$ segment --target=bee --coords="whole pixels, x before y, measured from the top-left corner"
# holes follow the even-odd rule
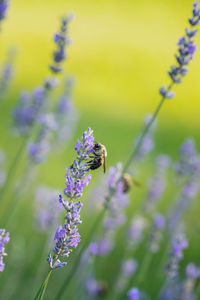
[[[125,172],[122,178],[123,186],[123,192],[126,193],[129,191],[133,184],[138,187],[140,186],[140,183],[131,177],[130,174],[126,173]]]
[[[105,146],[99,143],[95,143],[93,149],[93,156],[91,156],[92,160],[88,162],[88,165],[91,167],[88,169],[94,170],[98,168],[102,165],[103,165],[104,174],[106,170],[105,159],[107,155],[107,152]]]

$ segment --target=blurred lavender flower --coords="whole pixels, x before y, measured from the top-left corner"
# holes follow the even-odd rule
[[[83,204],[80,201],[76,202],[72,202],[83,195],[83,188],[88,185],[91,178],[91,174],[87,175],[88,170],[89,172],[88,163],[89,158],[90,160],[90,155],[93,151],[94,143],[94,139],[93,132],[89,127],[83,134],[81,141],[78,140],[77,144],[75,145],[75,149],[77,152],[77,158],[69,168],[67,168],[65,188],[64,191],[65,196],[70,199],[69,201],[65,200],[60,194],[59,199],[60,203],[61,203],[66,211],[65,222],[63,226],[58,227],[54,237],[56,244],[53,250],[54,256],[52,257],[50,252],[47,260],[51,269],[64,267],[68,263],[64,262],[60,262],[60,257],[67,258],[71,252],[74,247],[75,249],[80,241],[80,234],[79,236],[77,225],[81,224],[80,215],[80,211]]]
[[[185,237],[183,233],[179,232],[175,234],[175,235],[172,239],[172,248],[170,252],[170,259],[166,267],[166,274],[169,279],[176,277],[178,273],[179,261],[182,260],[183,256],[183,250],[188,247],[188,242]]]
[[[92,274],[90,274],[87,279],[86,283],[86,287],[87,297],[90,297],[92,296],[92,299],[94,299],[99,296],[105,295],[108,289],[108,287],[106,283],[102,281],[96,281]],[[87,299],[89,298],[85,298]]]
[[[0,0],[0,23],[4,18],[5,20],[6,13],[8,8],[9,2],[8,0]]]
[[[25,135],[29,135],[34,123],[38,121],[38,118],[40,118],[39,113],[43,115],[48,114],[49,103],[48,99],[53,90],[58,86],[59,82],[56,77],[52,77],[44,80],[43,86],[38,87],[33,91],[33,95],[30,95],[24,92],[21,96],[20,103],[16,107],[13,112],[14,126],[14,130],[19,134]],[[51,72],[57,73],[62,71],[60,64],[66,57],[65,52],[65,47],[68,43],[68,40],[66,36],[68,23],[70,20],[71,16],[61,19],[61,32],[55,35],[55,42],[58,48],[54,53],[54,65],[50,66]],[[42,151],[43,152],[49,151],[49,144],[45,140],[44,144],[39,146],[37,142],[33,144],[28,146],[29,152],[33,157],[35,152],[39,156],[38,152]],[[43,161],[44,157],[40,158],[35,161]],[[43,131],[43,129],[40,130]]]
[[[145,209],[148,213],[150,212],[152,213],[155,209],[155,207],[159,199],[161,199],[161,198],[166,187],[166,174],[170,161],[169,157],[166,155],[159,155],[156,159],[156,167],[155,174],[150,180],[148,186],[148,194],[147,199],[145,202]]]
[[[146,135],[145,135],[142,143],[140,147],[139,151],[137,155],[137,159],[141,159],[148,154],[154,149],[154,145],[153,136],[156,126],[156,122],[153,123],[153,124]],[[151,120],[152,119],[152,115],[147,115],[145,118],[145,122],[144,126],[148,125],[148,124]],[[136,147],[138,143],[139,143],[141,135],[140,137],[140,135],[135,139],[134,144]]]
[[[130,258],[128,259],[124,259],[121,264],[121,270],[120,270],[118,278],[116,282],[115,288],[118,292],[118,293],[123,291],[125,289],[129,282],[130,278],[132,278],[135,274],[137,270],[138,266],[138,262],[134,259]]]
[[[30,160],[34,163],[41,163],[45,161],[47,155],[51,148],[50,141],[53,135],[53,133],[57,128],[57,124],[55,120],[55,118],[53,114],[45,114],[40,116],[38,121],[41,125],[35,142],[29,142],[27,147],[28,153]]]
[[[21,93],[20,100],[19,104],[16,106],[12,113],[14,123],[13,126],[13,131],[19,135],[25,135],[25,136],[29,135],[32,128],[34,124],[38,119],[39,113],[41,109],[44,105],[46,95],[45,90],[43,87],[38,87],[34,89],[33,94],[31,94],[25,91]]]
[[[137,215],[133,217],[131,224],[128,230],[128,236],[127,245],[129,248],[130,249],[136,248],[144,238],[144,231],[146,228],[148,224],[146,219],[144,216],[140,215]]]
[[[0,188],[3,186],[6,180],[6,173],[3,169],[4,162],[5,160],[5,156],[4,152],[0,151]]]
[[[176,202],[174,206],[169,214],[169,228],[173,233],[173,229],[176,227],[185,211],[188,210],[192,203],[192,202],[196,197],[199,191],[200,185],[200,156],[195,147],[195,143],[192,139],[188,139],[180,148],[180,156],[179,160],[175,165],[175,169],[177,176],[179,182],[184,182],[181,193]]]
[[[6,234],[5,229],[0,229],[0,272],[3,272],[4,271],[5,265],[3,261],[4,256],[8,256],[7,255],[5,252],[5,244],[7,244],[8,243],[10,239],[9,234],[9,232],[7,232]]]
[[[57,191],[44,186],[40,186],[36,191],[35,198],[35,205],[36,215],[35,213],[36,224],[39,230],[44,231],[50,231],[57,226],[59,222],[59,218],[60,214],[63,209],[63,207],[61,203],[57,201],[59,193]]]
[[[191,263],[187,265],[186,270],[186,277],[184,281],[181,286],[180,300],[192,300],[196,299],[194,291],[194,288],[197,281],[200,276],[200,268],[198,268],[195,264]]]
[[[196,1],[193,5],[192,16],[189,20],[189,24],[192,25],[190,29],[186,28],[186,32],[185,36],[181,37],[178,42],[178,53],[174,56],[176,57],[177,65],[173,65],[172,64],[171,69],[168,73],[172,81],[171,85],[167,86],[169,87],[162,86],[159,91],[163,98],[164,99],[168,98],[169,99],[173,98],[175,94],[174,93],[170,91],[173,84],[177,84],[182,82],[182,78],[187,74],[188,70],[186,67],[190,62],[193,58],[194,54],[196,50],[196,46],[193,40],[197,32],[196,28],[192,29],[200,23],[200,9],[198,6],[198,1]]]
[[[200,156],[196,149],[195,143],[193,139],[189,138],[191,139],[187,139],[180,148],[179,155],[180,155],[179,160],[175,165],[175,170],[177,174],[178,179],[184,178],[191,177],[191,176],[195,178],[200,172]]]
[[[54,73],[60,73],[62,70],[61,64],[66,58],[66,46],[70,44],[71,42],[67,35],[68,31],[68,23],[73,20],[73,16],[71,13],[70,15],[61,19],[61,24],[59,33],[56,33],[54,36],[54,41],[56,45],[57,49],[54,51],[53,56],[53,64],[51,65],[50,66],[51,71]]]
[[[4,94],[8,89],[10,83],[13,76],[13,62],[16,55],[16,49],[12,48],[8,51],[8,57],[5,63],[3,64],[1,72],[0,81],[0,95],[1,99]]]
[[[140,300],[141,298],[140,297],[140,293],[138,289],[134,287],[130,289],[127,293],[128,298],[131,300]]]
[[[122,164],[118,163],[116,167],[109,168],[108,183],[108,192],[112,190],[116,186],[114,194],[108,202],[105,197],[105,204],[108,209],[108,215],[104,219],[103,227],[104,229],[102,235],[97,244],[98,255],[106,255],[113,249],[114,243],[114,239],[119,228],[125,223],[126,219],[125,213],[124,211],[129,203],[129,195],[125,192],[123,179],[119,182],[118,182],[120,178],[123,178],[122,173]]]
[[[73,134],[78,117],[78,114],[71,100],[71,96],[73,88],[73,79],[69,77],[66,81],[64,89],[61,96],[60,96],[56,105],[55,116],[58,125],[58,129],[56,135],[56,142],[55,140],[56,145],[60,147],[60,144],[64,144]]]
[[[155,253],[159,251],[160,244],[162,239],[162,231],[165,225],[165,219],[163,215],[158,213],[154,215],[153,226],[149,241],[149,248],[152,253]]]
[[[180,283],[173,279],[169,280],[169,278],[167,283],[161,291],[159,297],[160,300],[178,300],[182,299],[180,297],[181,290]]]

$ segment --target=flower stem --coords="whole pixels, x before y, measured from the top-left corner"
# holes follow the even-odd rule
[[[27,140],[28,137],[26,135],[23,139],[21,144],[18,150],[10,167],[8,172],[6,181],[0,193],[0,198],[2,203],[2,201],[7,189],[8,188],[13,175],[16,170],[17,166],[19,162],[19,159],[21,155],[22,154],[27,141]]]
[[[47,275],[44,281],[40,287],[34,299],[35,300],[42,300],[45,294],[46,289],[48,284],[49,279],[53,270],[51,269]]]

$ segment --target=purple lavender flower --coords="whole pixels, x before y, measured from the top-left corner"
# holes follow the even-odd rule
[[[72,22],[73,16],[71,15],[68,16],[61,19],[61,21],[60,32],[55,34],[54,37],[54,42],[56,45],[56,49],[53,54],[53,63],[54,64],[50,65],[50,70],[54,73],[59,73],[62,71],[62,67],[61,64],[66,58],[66,46],[70,44],[71,42],[67,35],[68,31],[68,24],[71,20]]]
[[[137,215],[133,217],[131,224],[128,230],[128,244],[127,246],[131,249],[137,247],[139,244],[143,239],[144,235],[144,230],[146,229],[147,225],[147,220],[141,215]]]
[[[183,182],[184,184],[180,195],[177,199],[175,204],[172,208],[169,214],[169,228],[172,232],[175,227],[176,227],[185,211],[188,210],[196,197],[199,191],[200,169],[200,156],[196,149],[194,141],[192,139],[188,139],[181,147],[179,152],[180,154],[179,161],[175,165],[175,169],[177,177],[176,178],[176,182],[182,183]]]
[[[179,262],[183,257],[183,250],[188,247],[188,242],[183,234],[184,233],[177,233],[172,239],[172,248],[170,252],[170,259],[166,267],[166,273],[168,277],[168,278],[172,278],[176,277],[178,272]]]
[[[8,256],[7,255],[5,251],[5,244],[7,244],[8,243],[10,239],[9,234],[9,232],[7,232],[6,234],[5,229],[0,229],[0,272],[3,272],[5,267],[5,265],[3,261],[4,256]]]
[[[3,168],[4,163],[5,159],[5,155],[4,152],[0,151],[0,188],[3,186],[6,180],[6,173]]]
[[[56,146],[57,144],[60,148],[60,145],[66,143],[67,140],[73,135],[74,129],[75,129],[78,117],[78,114],[71,100],[71,98],[73,87],[73,82],[72,78],[68,78],[66,81],[63,92],[62,93],[58,100],[57,105],[56,103],[55,118],[56,120],[58,125],[58,129],[56,135]]]
[[[0,0],[0,20],[1,22],[4,18],[5,20],[6,13],[8,8],[9,2],[8,0]]]
[[[156,126],[156,122],[154,122],[153,126],[151,128],[148,132],[144,137],[138,153],[137,155],[137,159],[141,159],[152,151],[154,148],[153,134],[155,130]],[[152,117],[151,115],[147,115],[145,118],[145,126],[150,122]],[[140,135],[135,139],[134,144],[136,147],[137,145],[140,140]]]
[[[98,255],[106,255],[113,249],[114,245],[114,239],[116,234],[118,230],[125,222],[126,218],[124,210],[128,206],[129,202],[129,198],[128,194],[124,192],[124,185],[123,181],[119,181],[122,176],[122,164],[118,163],[116,167],[112,167],[109,169],[108,182],[108,192],[112,190],[115,186],[115,192],[109,200],[108,202],[105,196],[105,204],[108,209],[108,215],[104,218],[103,227],[104,228],[102,236],[98,243]]]
[[[58,191],[49,188],[44,186],[40,186],[36,191],[35,198],[35,212],[36,210],[35,216],[36,224],[39,230],[44,231],[50,231],[58,225],[59,220],[59,216],[63,208],[62,204],[57,201],[58,195],[59,195]]]
[[[103,295],[107,292],[108,288],[106,283],[102,281],[96,281],[92,274],[89,274],[89,275],[86,282],[86,288],[87,296],[89,293],[89,296],[97,297]]]
[[[195,265],[194,263],[191,263],[187,265],[186,269],[186,273],[187,277],[192,279],[196,279],[200,277],[200,268]]]
[[[45,114],[39,116],[38,121],[41,125],[38,135],[35,142],[29,142],[27,146],[28,153],[30,160],[34,163],[41,163],[45,161],[47,155],[51,148],[50,143],[50,141],[52,137],[53,132],[57,129],[57,124],[56,122],[53,114]]]
[[[73,164],[67,169],[66,178],[66,187],[64,191],[65,196],[69,198],[69,201],[65,200],[61,194],[59,197],[59,201],[63,206],[66,211],[65,221],[64,225],[60,225],[57,229],[54,239],[56,244],[53,250],[54,254],[53,258],[50,253],[47,260],[51,269],[62,268],[66,263],[61,263],[59,259],[61,257],[65,258],[69,256],[73,249],[77,247],[80,241],[80,237],[77,226],[83,222],[80,219],[80,211],[83,205],[80,201],[74,202],[73,200],[77,201],[77,198],[81,197],[83,193],[83,188],[88,184],[91,179],[91,175],[86,175],[89,170],[88,165],[88,160],[90,159],[90,155],[93,151],[94,143],[93,131],[89,127],[83,134],[81,141],[76,144],[75,149],[77,152],[77,160],[74,160]]]
[[[187,176],[191,176],[196,177],[200,172],[200,156],[196,149],[194,140],[192,139],[187,139],[180,148],[179,155],[180,153],[180,157],[179,160],[175,165],[175,171],[176,171],[179,178],[182,178]]]
[[[18,106],[13,110],[12,114],[14,123],[13,128],[13,129],[16,133],[24,135],[28,135],[33,124],[35,117],[35,111],[32,105],[32,101],[31,96],[28,92],[24,91],[20,96],[20,102]]]
[[[130,289],[127,293],[128,298],[131,300],[140,300],[140,294],[138,289],[134,287]]]
[[[138,267],[138,262],[134,259],[130,258],[128,259],[124,259],[121,264],[121,270],[120,270],[118,278],[115,285],[115,289],[119,292],[118,293],[123,291],[125,289],[129,282],[132,277],[134,276],[136,272]]]
[[[193,4],[192,16],[189,20],[189,24],[191,25],[191,29],[186,28],[186,35],[182,37],[178,40],[178,51],[175,57],[176,57],[177,65],[173,65],[172,64],[171,69],[168,73],[172,81],[172,84],[168,87],[162,86],[159,91],[163,98],[164,99],[170,99],[174,97],[175,95],[172,91],[171,93],[171,88],[173,84],[177,84],[182,82],[182,78],[187,74],[188,70],[186,67],[190,62],[193,58],[193,56],[196,50],[196,46],[193,40],[197,32],[196,28],[192,29],[200,23],[200,10],[198,6],[198,1]]]
[[[163,215],[158,213],[154,215],[153,226],[152,231],[150,235],[149,244],[149,248],[152,253],[157,253],[160,247],[160,245],[162,238],[162,231],[165,225],[165,219]]]
[[[157,202],[160,200],[163,194],[166,187],[166,174],[170,161],[169,157],[166,155],[159,155],[156,159],[156,169],[155,174],[150,180],[148,184],[148,192],[147,199],[145,202],[145,210],[148,212],[152,212],[155,210]]]
[[[186,277],[184,281],[182,282],[181,286],[180,297],[179,295],[180,300],[192,300],[196,299],[194,289],[197,281],[200,276],[200,268],[199,268],[193,263],[191,263],[187,265],[186,270]]]

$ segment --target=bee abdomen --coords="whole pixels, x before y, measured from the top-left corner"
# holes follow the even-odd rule
[[[91,168],[89,169],[94,170],[98,168],[102,165],[102,158],[101,157],[97,157],[95,158],[90,163],[89,161],[90,167]]]

